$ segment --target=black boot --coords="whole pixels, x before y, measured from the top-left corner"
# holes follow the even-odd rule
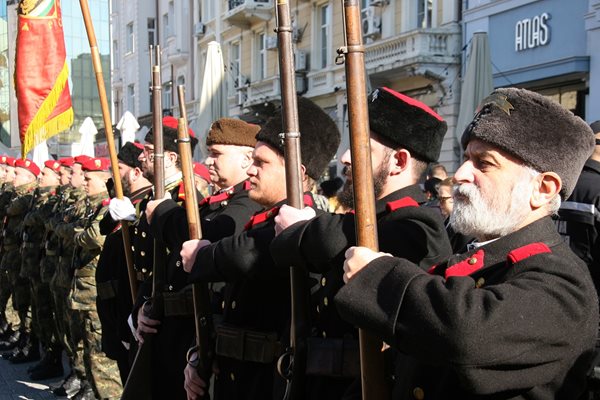
[[[21,332],[19,331],[12,331],[12,329],[11,328],[12,333],[11,334],[7,336],[5,340],[0,341],[0,351],[4,351],[13,349],[16,347],[20,340],[21,336]]]
[[[28,367],[27,369],[27,373],[31,374],[32,373],[40,369],[41,369],[45,368],[48,363],[50,363],[51,353],[50,351],[47,351],[40,361],[32,366]]]
[[[70,375],[67,376],[60,386],[51,388],[52,393],[59,397],[69,396],[73,396],[78,393],[82,385],[81,381],[73,371],[71,371]]]
[[[52,351],[48,351],[46,355],[42,361],[38,364],[40,368],[35,368],[30,374],[30,378],[34,381],[60,377],[63,376],[64,372],[62,364],[62,352]]]
[[[80,390],[74,396],[70,397],[69,398],[73,400],[96,400],[96,397],[90,384],[86,381],[85,381],[82,386]]]
[[[34,334],[29,334],[29,339],[19,353],[14,355],[10,360],[11,363],[16,364],[26,363],[34,361],[39,361],[41,357],[39,347],[39,342],[37,338]]]

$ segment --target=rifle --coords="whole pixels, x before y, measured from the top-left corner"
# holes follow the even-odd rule
[[[194,283],[192,287],[193,291],[194,313],[196,336],[196,346],[189,351],[187,357],[188,362],[193,362],[191,355],[195,351],[197,355],[197,362],[196,369],[200,377],[208,384],[212,371],[212,363],[213,359],[212,344],[213,329],[210,296],[207,283]],[[181,84],[178,88],[178,95],[180,114],[178,122],[178,148],[181,159],[181,163],[185,193],[185,204],[190,240],[201,239],[202,235],[196,188],[194,182],[194,178],[190,139],[188,135],[184,88]]]
[[[154,173],[154,199],[162,199],[165,193],[164,176],[164,154],[162,120],[162,111],[161,92],[162,88],[160,66],[160,47],[150,47],[152,68],[151,83],[153,107]],[[144,342],[139,346],[134,360],[122,395],[121,400],[152,399],[151,385],[148,384],[148,380],[151,376],[152,352],[152,343],[153,335],[144,335]],[[155,319],[162,319],[162,291],[164,287],[166,272],[165,268],[166,260],[166,252],[163,244],[156,240],[154,242],[152,299],[144,304],[144,313]],[[151,56],[154,50],[154,57]]]
[[[292,28],[289,5],[287,0],[277,0],[276,11],[279,58],[280,79],[282,98],[282,122],[285,150],[285,162],[287,205],[300,209],[304,207],[301,165],[300,137],[293,56],[292,37]],[[304,399],[306,360],[306,340],[309,329],[308,316],[309,300],[308,272],[303,269],[290,266],[291,307],[290,341],[287,349],[278,361],[277,367],[280,375],[287,381],[284,399]]]
[[[378,251],[378,238],[371,159],[370,154],[370,133],[367,102],[366,75],[364,56],[365,49],[362,42],[361,12],[359,0],[343,0],[343,7],[345,38],[345,45],[337,50],[338,56],[336,63],[345,63],[348,107],[353,189],[355,202],[355,227],[357,238],[357,245],[369,248]],[[382,348],[382,341],[363,329],[359,329],[359,340],[361,365],[362,399],[367,400],[375,400],[390,398],[390,391],[385,378]]]
[[[83,16],[91,51],[92,59],[103,117],[105,132],[111,165],[115,194],[118,199],[123,199],[123,192],[118,165],[118,160],[116,152],[110,114],[102,71],[101,60],[87,0],[80,0],[80,5]],[[123,242],[131,294],[134,304],[137,297],[137,282],[131,249],[131,241],[128,221],[121,221]]]

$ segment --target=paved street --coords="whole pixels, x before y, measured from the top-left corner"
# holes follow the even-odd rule
[[[26,369],[35,363],[31,363],[16,365],[12,364],[6,360],[0,359],[0,400],[40,400],[59,399],[48,390],[49,385],[59,383],[63,379],[51,379],[46,381],[34,382],[29,379]],[[67,399],[65,397],[60,399]]]

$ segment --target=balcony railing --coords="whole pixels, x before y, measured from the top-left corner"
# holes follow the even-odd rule
[[[227,21],[233,25],[243,27],[247,27],[256,22],[267,21],[272,18],[273,6],[273,0],[228,0],[228,8],[224,16]]]

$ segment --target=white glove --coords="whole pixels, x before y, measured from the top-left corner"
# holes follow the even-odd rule
[[[113,220],[118,221],[118,220],[135,221],[136,219],[136,210],[129,198],[123,196],[123,199],[113,198],[110,200],[109,207],[109,211]]]

